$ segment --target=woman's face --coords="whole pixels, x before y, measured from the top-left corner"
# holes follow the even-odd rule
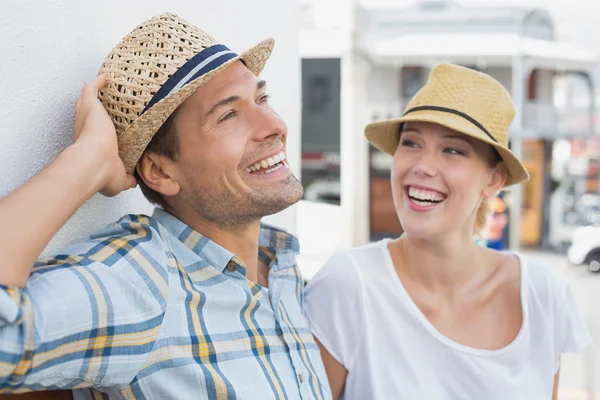
[[[392,171],[392,189],[396,211],[405,234],[421,238],[430,238],[460,231],[472,236],[474,222],[482,197],[491,197],[502,187],[506,179],[506,171],[502,162],[496,166],[490,166],[491,149],[489,145],[440,125],[424,122],[409,122],[404,124],[399,144],[394,156]]]

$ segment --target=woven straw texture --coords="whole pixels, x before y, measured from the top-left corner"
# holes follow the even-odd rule
[[[434,110],[422,110],[409,113],[400,118],[372,123],[365,128],[365,134],[370,143],[383,152],[394,155],[399,142],[401,124],[408,121],[420,121],[436,123],[490,144],[498,151],[508,169],[508,177],[505,186],[520,183],[529,179],[529,174],[521,162],[508,148],[508,129],[514,117],[515,111],[510,95],[503,86],[489,75],[467,68],[450,64],[440,64],[433,69],[425,86],[411,99],[405,111],[424,106],[452,109],[469,116],[478,122],[495,138],[497,143],[475,124],[462,116],[447,112]]]
[[[141,116],[142,112],[159,89],[177,70],[196,54],[209,47],[219,44],[212,36],[174,14],[167,13],[150,19],[142,23],[123,39],[108,55],[98,73],[107,77],[108,83],[99,93],[99,98],[114,123],[118,139],[120,156],[128,172],[132,173],[145,148],[159,128],[174,111],[196,90],[221,71],[240,59],[244,61],[248,69],[258,76],[262,71],[272,51],[274,43],[273,39],[267,39],[212,71],[187,84],[180,90],[166,97],[154,105]]]

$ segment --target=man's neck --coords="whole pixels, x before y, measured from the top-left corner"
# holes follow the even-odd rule
[[[178,213],[171,209],[167,211],[172,214],[196,231],[225,249],[231,252],[244,263],[247,271],[246,275],[247,279],[255,283],[259,283],[258,243],[260,232],[260,219],[258,220],[226,229],[213,222],[207,221],[196,214]]]

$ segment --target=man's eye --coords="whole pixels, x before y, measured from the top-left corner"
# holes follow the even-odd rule
[[[235,116],[235,112],[233,111],[231,111],[229,112],[221,118],[219,122],[222,122],[232,118]]]
[[[259,98],[259,103],[265,103],[269,101],[267,100],[269,100],[271,96],[267,94],[264,95]]]

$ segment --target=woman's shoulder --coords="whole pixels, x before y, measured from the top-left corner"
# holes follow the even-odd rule
[[[526,268],[528,293],[527,297],[530,314],[535,315],[537,321],[546,321],[551,324],[549,329],[553,329],[553,333],[555,340],[555,351],[558,359],[558,354],[566,352],[578,352],[592,342],[589,332],[576,304],[567,275],[560,269],[560,265],[550,260],[545,256],[520,255]]]
[[[364,279],[372,274],[378,268],[387,262],[386,257],[389,257],[389,253],[386,253],[388,240],[384,240],[372,243],[361,246],[335,251],[320,269],[312,280],[317,281],[327,281],[330,285],[341,286],[354,286],[364,284]]]
[[[360,277],[362,281],[365,276],[369,276],[375,273],[379,270],[384,270],[390,261],[390,257],[388,247],[389,239],[384,239],[379,241],[370,243],[364,245],[346,249],[336,252],[326,264],[326,266],[331,265],[335,268],[351,268],[353,273]]]
[[[533,296],[539,300],[546,301],[552,301],[562,297],[568,285],[567,277],[552,263],[541,256],[519,253],[507,253],[515,256],[519,259],[523,276],[523,282],[526,286],[529,293],[529,297]]]
[[[345,250],[344,253],[349,257],[359,264],[364,261],[370,263],[375,259],[379,260],[385,258],[389,254],[388,247],[389,239],[383,239],[378,241],[369,243],[364,245],[351,248]]]

